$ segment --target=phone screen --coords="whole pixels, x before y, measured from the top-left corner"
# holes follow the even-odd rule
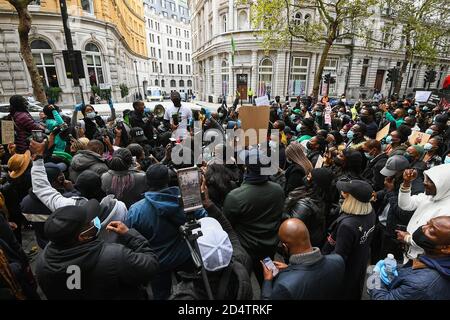
[[[201,196],[200,187],[200,173],[197,167],[182,169],[177,171],[178,181],[181,192],[181,196],[183,201],[184,209],[186,212],[193,211],[199,209],[203,207]]]
[[[266,257],[263,261],[264,265],[269,269],[272,270],[273,276],[276,276],[279,272],[278,268],[276,267],[270,257]]]

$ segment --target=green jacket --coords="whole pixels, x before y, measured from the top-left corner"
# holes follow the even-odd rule
[[[284,192],[280,185],[269,181],[261,184],[253,184],[245,181],[240,187],[231,191],[227,196],[224,203],[223,212],[229,220],[237,234],[242,245],[251,256],[256,257],[263,258],[274,254],[278,243],[278,231],[281,221],[284,202]]]
[[[388,121],[395,121],[396,125],[396,129],[397,128],[401,125],[403,124],[404,120],[404,118],[395,119],[388,111],[387,113],[386,111],[385,116]]]

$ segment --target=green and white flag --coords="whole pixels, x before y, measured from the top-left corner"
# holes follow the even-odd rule
[[[234,64],[234,58],[236,50],[235,42],[232,34],[231,36],[231,45],[232,61],[233,66]]]

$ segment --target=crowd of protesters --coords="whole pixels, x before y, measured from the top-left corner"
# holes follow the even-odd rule
[[[222,105],[217,111],[193,110],[182,104],[179,93],[173,91],[171,98],[173,105],[165,109],[163,114],[152,112],[139,100],[118,116],[110,100],[110,116],[100,116],[93,105],[75,105],[72,118],[64,116],[57,105],[46,105],[39,121],[35,121],[28,112],[26,98],[11,96],[9,120],[14,122],[15,142],[0,147],[3,172],[0,199],[0,299],[208,299],[210,287],[214,299],[254,299],[251,277],[254,273],[261,289],[261,299],[361,299],[366,292],[371,299],[450,299],[450,112],[446,103],[439,103],[433,108],[410,99],[377,99],[350,104],[344,97],[332,104],[324,97],[317,103],[299,98],[296,104],[284,103],[277,96],[271,107],[268,139],[258,145],[240,149],[227,141],[204,151],[200,159],[195,159],[188,138],[195,135],[194,121],[205,131],[215,129],[225,136],[225,129],[240,129],[239,107]],[[180,228],[188,221],[180,198],[177,171],[195,165],[199,167],[203,207],[192,214],[199,221],[202,234],[198,239],[199,252],[209,281],[207,286]],[[34,273],[30,269],[29,258],[21,246],[23,230],[33,230],[39,250]],[[263,171],[271,154],[278,154],[278,173],[266,176]],[[391,253],[397,262],[395,276],[387,278],[384,260]],[[376,265],[377,286],[365,286],[369,265]],[[173,151],[178,145],[189,160],[181,163],[173,160]],[[70,287],[67,279],[78,272],[81,277]],[[279,272],[275,272],[264,262],[271,258]]]

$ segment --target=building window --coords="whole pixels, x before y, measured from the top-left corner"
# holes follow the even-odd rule
[[[244,10],[243,10],[239,13],[238,18],[238,26],[239,30],[246,30],[248,27],[248,23],[247,12]]]
[[[226,97],[227,95],[228,97],[229,76],[229,65],[227,60],[223,60],[221,65],[221,69],[222,87],[222,95]]]
[[[173,51],[168,51],[168,58],[169,60],[173,60]]]
[[[227,32],[227,14],[223,14],[225,15],[222,15],[221,19],[222,23],[222,32]]]
[[[187,87],[192,87],[192,80],[187,80]]]
[[[191,66],[190,65],[186,65],[186,74],[190,74],[191,72]]]
[[[302,16],[300,12],[298,12],[294,14],[293,19],[295,25],[301,25],[302,23]]]
[[[184,81],[185,80],[179,80],[179,87],[182,88],[185,86]]]
[[[94,11],[93,0],[81,0],[81,4],[83,11],[90,14],[94,14]]]
[[[159,72],[163,73],[163,65],[161,61],[159,64],[158,74]]]
[[[174,64],[168,64],[169,68],[169,74],[174,74]]]
[[[183,65],[180,65],[180,63],[177,67],[178,74],[183,74]]]
[[[159,86],[159,80],[157,79],[155,79],[155,86]]]
[[[101,54],[99,49],[96,45],[92,43],[88,43],[85,48],[86,52],[86,61],[88,72],[89,77],[90,85],[96,85],[104,83],[104,78],[101,59]]]
[[[165,80],[161,80],[161,87],[164,88],[165,86]]]
[[[31,44],[31,48],[33,57],[44,86],[51,87],[59,87],[57,76],[56,69],[53,57],[52,49],[48,43],[42,40],[34,40]]]
[[[311,20],[311,16],[310,14],[306,14],[304,19],[304,23],[305,25],[309,25]]]
[[[370,59],[364,59],[363,62],[362,70],[361,74],[360,83],[360,87],[365,87],[366,85],[367,77],[369,66]]]
[[[162,11],[163,16],[167,18],[168,17],[168,13],[166,11]]]
[[[258,96],[263,96],[271,92],[272,84],[273,66],[273,62],[269,58],[265,58],[260,62],[258,71],[259,75],[258,87],[257,92]]]
[[[305,57],[293,57],[291,72],[290,83],[290,93],[297,96],[306,94],[306,86],[308,74],[308,69],[309,59]]]
[[[331,73],[332,76],[336,78],[338,66],[338,58],[328,58],[325,63],[323,74]],[[328,89],[329,94],[336,94],[336,82],[333,84],[329,84],[329,91]]]
[[[416,81],[416,75],[418,68],[417,69],[417,64],[414,64],[412,67],[411,74],[411,78],[410,76],[408,87],[411,88],[415,85]]]
[[[176,81],[175,80],[171,80],[170,82],[170,86],[171,88],[175,88],[176,86]]]

